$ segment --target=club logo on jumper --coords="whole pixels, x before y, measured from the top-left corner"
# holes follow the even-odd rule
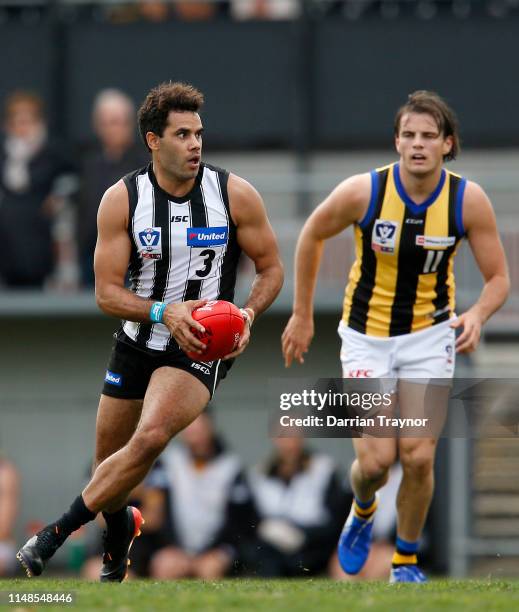
[[[227,243],[228,229],[225,225],[224,227],[193,227],[187,228],[187,246],[195,247],[216,246],[224,245]]]
[[[455,244],[456,238],[453,236],[441,237],[443,236],[433,236],[417,235],[416,238],[416,245],[421,246],[428,249],[439,249],[437,250],[445,249]]]
[[[161,227],[150,227],[138,233],[138,237],[141,247],[140,254],[142,258],[153,259],[161,259],[162,255],[161,238]]]
[[[397,222],[382,220],[376,220],[373,230],[372,237],[372,250],[390,253],[394,253],[395,249],[395,244],[398,225]]]
[[[114,373],[108,370],[106,372],[105,379],[104,379],[107,383],[120,387],[122,386],[122,375]]]

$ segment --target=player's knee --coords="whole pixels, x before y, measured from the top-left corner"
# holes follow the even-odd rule
[[[377,482],[381,480],[387,479],[389,469],[394,462],[394,458],[387,456],[381,456],[375,457],[364,458],[360,463],[360,469],[363,479],[370,481]]]
[[[404,472],[415,476],[418,478],[423,478],[432,473],[434,464],[434,447],[424,443],[425,444],[411,445],[403,445],[400,449],[400,459]]]

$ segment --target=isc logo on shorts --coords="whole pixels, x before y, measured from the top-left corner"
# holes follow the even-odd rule
[[[200,363],[194,362],[192,362],[190,367],[191,367],[200,371],[204,374],[206,375],[210,375],[212,373],[211,372],[210,368],[206,367]]]
[[[394,253],[395,249],[395,245],[398,223],[396,222],[377,219],[374,224],[372,236],[372,250],[390,253]]]

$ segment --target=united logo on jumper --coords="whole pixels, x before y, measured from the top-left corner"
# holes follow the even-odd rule
[[[187,228],[187,246],[194,247],[221,246],[226,244],[228,236],[228,229],[225,225],[224,227],[193,227]]]

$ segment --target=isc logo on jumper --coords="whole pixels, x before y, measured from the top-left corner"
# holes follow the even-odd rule
[[[161,259],[162,255],[161,238],[161,227],[150,227],[138,233],[138,238],[141,248],[139,251],[141,257],[151,259]]]
[[[194,247],[217,246],[225,245],[227,243],[228,231],[227,226],[222,227],[193,227],[187,228],[187,246]]]
[[[374,224],[372,236],[372,250],[390,253],[394,253],[395,249],[395,243],[398,225],[398,223],[391,221],[382,220],[378,219]]]
[[[122,375],[114,373],[108,370],[106,372],[105,378],[104,380],[108,383],[117,386],[122,386]]]

